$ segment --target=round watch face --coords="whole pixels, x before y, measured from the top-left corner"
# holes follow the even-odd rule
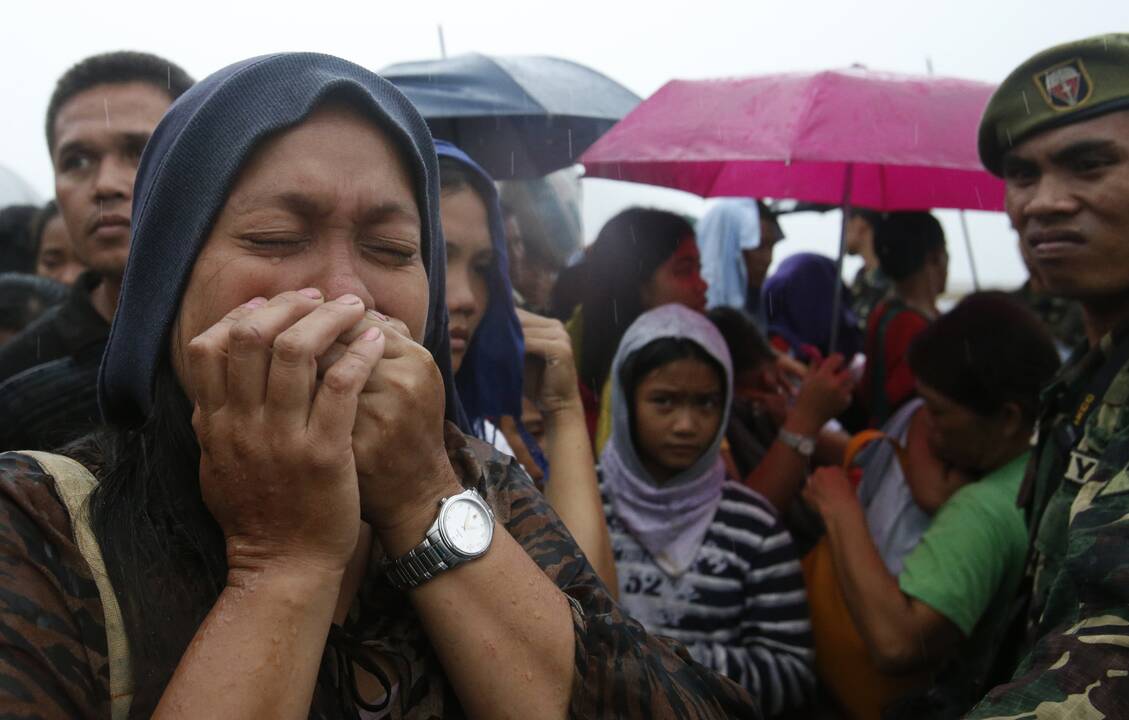
[[[458,552],[465,555],[476,555],[485,551],[489,545],[492,535],[492,522],[481,505],[467,498],[453,498],[445,506],[441,523],[441,529],[445,540]]]

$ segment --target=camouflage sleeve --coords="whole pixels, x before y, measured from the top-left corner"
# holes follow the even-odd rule
[[[698,720],[710,718],[761,718],[759,706],[739,685],[693,661],[687,651],[677,643],[650,635],[620,609],[557,516],[517,463],[506,460],[487,464],[487,494],[492,505],[499,510],[499,520],[568,598],[572,607],[576,642],[575,671],[570,709],[571,718],[622,718],[626,720]]]
[[[1045,613],[1065,619],[1039,636],[1029,656],[1020,665],[1011,682],[993,689],[968,717],[975,718],[1040,718],[1044,717],[1129,718],[1129,555],[1129,468],[1129,444],[1122,445],[1128,456],[1119,458],[1118,471],[1101,476],[1101,469],[1080,489],[1072,507],[1066,556],[1049,593]]]
[[[96,585],[73,541],[67,511],[54,492],[54,481],[31,459],[15,453],[0,454],[0,632],[0,718],[84,719],[110,718],[108,669],[102,610]]]

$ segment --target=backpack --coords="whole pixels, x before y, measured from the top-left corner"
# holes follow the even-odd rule
[[[70,517],[75,541],[94,578],[103,608],[109,667],[112,720],[127,720],[134,693],[130,653],[121,613],[113,587],[107,573],[100,548],[91,528],[88,503],[89,495],[97,485],[97,481],[85,467],[71,458],[56,454],[34,451],[20,451],[20,453],[36,460],[43,469],[54,478],[56,486]]]

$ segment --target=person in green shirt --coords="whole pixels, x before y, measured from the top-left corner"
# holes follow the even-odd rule
[[[1056,372],[1059,360],[1052,340],[1038,319],[1003,293],[980,293],[970,296],[920,334],[908,354],[925,407],[930,449],[945,465],[940,472],[924,473],[907,468],[906,477],[915,503],[934,519],[897,576],[888,571],[869,533],[861,505],[842,468],[820,468],[809,480],[803,497],[824,519],[838,582],[848,609],[876,667],[889,674],[919,672],[934,681],[912,697],[894,704],[895,717],[955,717],[977,701],[996,638],[1007,624],[1009,601],[1022,577],[1027,541],[1023,516],[1016,504],[1038,408],[1040,389]]]

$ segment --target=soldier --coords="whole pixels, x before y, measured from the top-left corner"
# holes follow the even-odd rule
[[[980,128],[979,151],[986,168],[1006,179],[1008,215],[1049,294],[1078,300],[1084,310],[1087,340],[1044,394],[1033,457],[1018,499],[1026,511],[1031,540],[1026,636],[1010,681],[991,690],[969,716],[975,718],[1129,717],[1129,505],[1129,53],[1129,34],[1110,34],[1051,48],[1022,63],[1001,85],[987,107]]]

